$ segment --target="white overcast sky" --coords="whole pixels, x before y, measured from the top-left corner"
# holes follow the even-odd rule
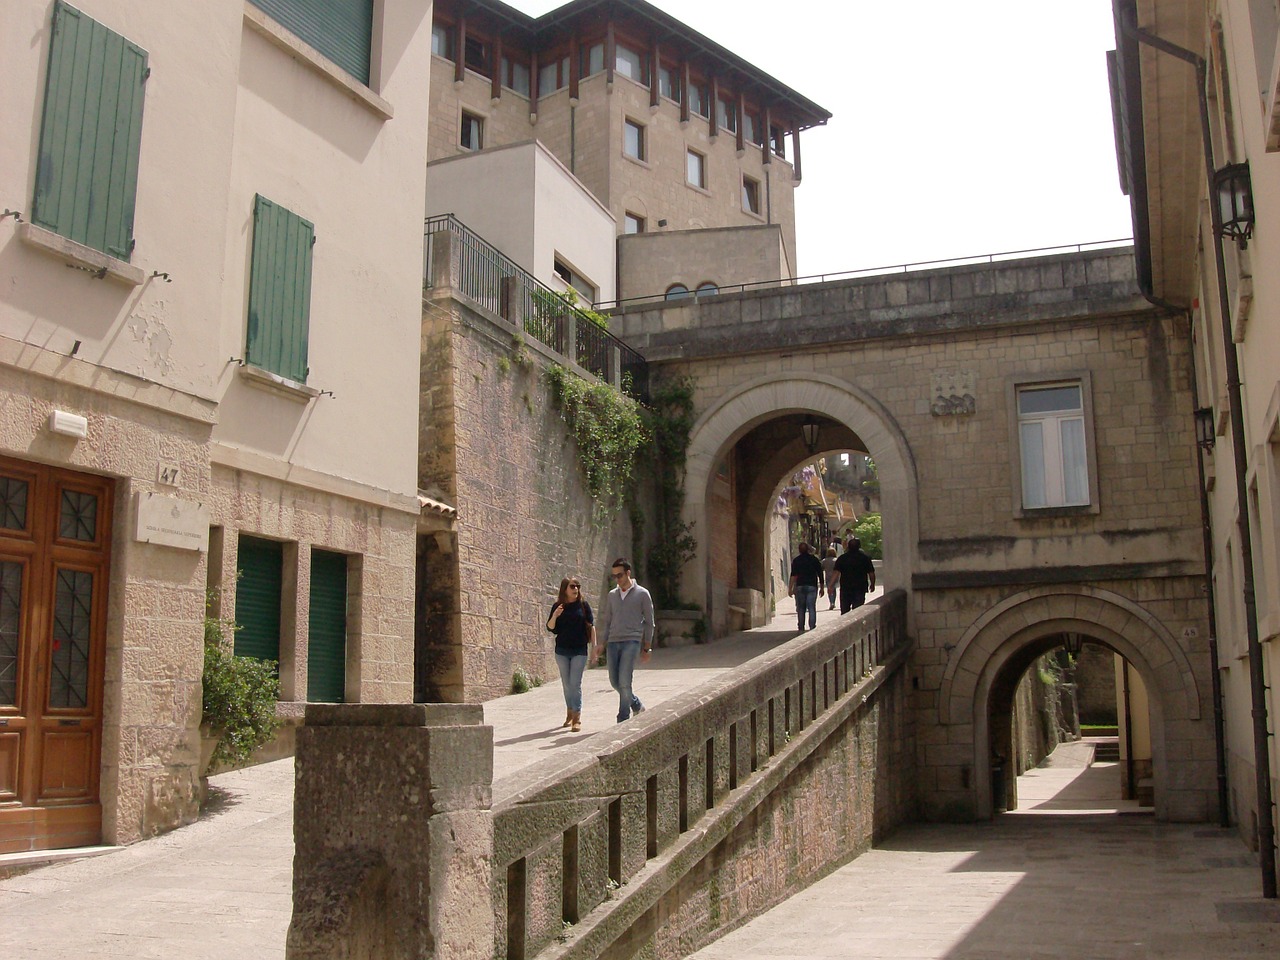
[[[1125,238],[1132,234],[1127,202],[1118,184],[1104,52],[1115,47],[1109,0],[789,0],[649,0],[832,112],[828,125],[802,134],[803,182],[796,192],[799,273],[828,273],[927,260]],[[514,6],[536,17],[562,4],[551,0],[515,0]]]

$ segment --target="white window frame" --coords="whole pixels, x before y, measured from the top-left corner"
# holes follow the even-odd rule
[[[646,232],[647,224],[646,218],[626,210],[624,214],[624,235],[634,235]],[[634,222],[636,229],[629,229]]]
[[[461,149],[472,152],[482,150],[484,143],[484,137],[485,117],[481,115],[464,109],[460,114],[458,144]],[[466,131],[470,123],[474,123],[478,143],[469,144],[465,142]]]
[[[628,117],[624,117],[623,138],[623,153],[627,158],[643,163],[647,163],[647,136],[646,125]],[[633,129],[635,133],[637,152],[630,151],[629,134]]]
[[[691,148],[687,148],[686,157],[686,184],[701,190],[707,190],[707,159],[706,155]],[[693,179],[690,175],[692,171],[690,164],[693,158],[697,158],[700,181]]]
[[[1011,383],[1008,395],[1012,460],[1014,516],[1021,517],[1098,513],[1100,509],[1090,376],[1087,371],[1073,371],[1050,378],[1017,378]],[[1024,470],[1029,451],[1024,450],[1023,427],[1034,423],[1042,424],[1044,444],[1042,466],[1046,479],[1046,489],[1043,493],[1044,503],[1027,503]],[[1019,399],[1024,392],[1062,387],[1078,387],[1080,394],[1080,407],[1067,411],[1022,414]],[[1082,481],[1086,494],[1067,500],[1062,441],[1067,423],[1079,423],[1082,427],[1079,453],[1083,455],[1085,471]]]

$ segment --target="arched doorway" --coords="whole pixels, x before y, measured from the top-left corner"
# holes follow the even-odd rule
[[[1186,652],[1157,618],[1134,601],[1107,590],[1088,586],[1063,585],[1030,589],[1008,598],[977,619],[950,652],[939,695],[939,719],[944,726],[962,727],[951,742],[972,742],[971,776],[964,776],[975,816],[988,819],[995,811],[993,768],[998,765],[999,745],[1007,742],[1013,687],[1034,659],[1061,643],[1063,635],[1078,634],[1121,655],[1141,678],[1149,694],[1151,755],[1156,819],[1194,822],[1210,817],[1214,802],[1213,726],[1202,710],[1202,695]]]
[[[716,484],[732,483],[735,506],[734,583],[727,586],[766,591],[769,583],[768,532],[765,519],[779,482],[807,460],[824,452],[853,451],[869,453],[876,459],[883,512],[893,520],[885,523],[883,581],[887,587],[906,585],[917,541],[917,482],[914,462],[902,431],[878,401],[850,383],[831,376],[782,374],[759,378],[726,393],[701,414],[691,434],[686,473],[685,523],[692,523],[697,546],[694,559],[685,572],[687,598],[703,604],[714,630],[723,631],[726,623],[726,581],[713,570],[714,534],[725,522],[710,509],[717,494]],[[808,448],[800,426],[810,417],[819,425],[819,440],[813,451]],[[725,462],[732,451],[739,474],[725,478]]]

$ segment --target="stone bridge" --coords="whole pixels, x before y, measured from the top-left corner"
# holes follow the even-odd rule
[[[698,537],[698,555],[687,572],[688,598],[705,606],[718,633],[726,628],[729,591],[752,588],[768,598],[781,585],[768,557],[768,515],[779,488],[794,470],[817,455],[851,452],[871,454],[878,468],[884,528],[884,585],[908,591],[908,626],[917,645],[910,664],[923,816],[932,819],[973,819],[992,815],[994,769],[1014,788],[1011,707],[1017,681],[1035,659],[1073,635],[1123,654],[1149,690],[1156,816],[1176,820],[1206,820],[1214,809],[1215,769],[1205,584],[1197,485],[1189,331],[1186,317],[1149,305],[1137,290],[1131,249],[1119,248],[627,307],[615,317],[616,331],[648,357],[653,379],[688,376],[696,383],[696,419],[688,459],[685,517]],[[1074,397],[1072,411],[1042,416],[1038,409],[1059,387]],[[820,424],[817,451],[808,451],[799,426],[810,416]],[[1075,475],[1072,492],[1045,489],[1053,472]]]

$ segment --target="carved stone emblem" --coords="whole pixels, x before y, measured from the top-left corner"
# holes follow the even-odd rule
[[[932,374],[931,412],[934,417],[974,414],[976,410],[975,387],[975,377],[972,371],[945,371]]]

